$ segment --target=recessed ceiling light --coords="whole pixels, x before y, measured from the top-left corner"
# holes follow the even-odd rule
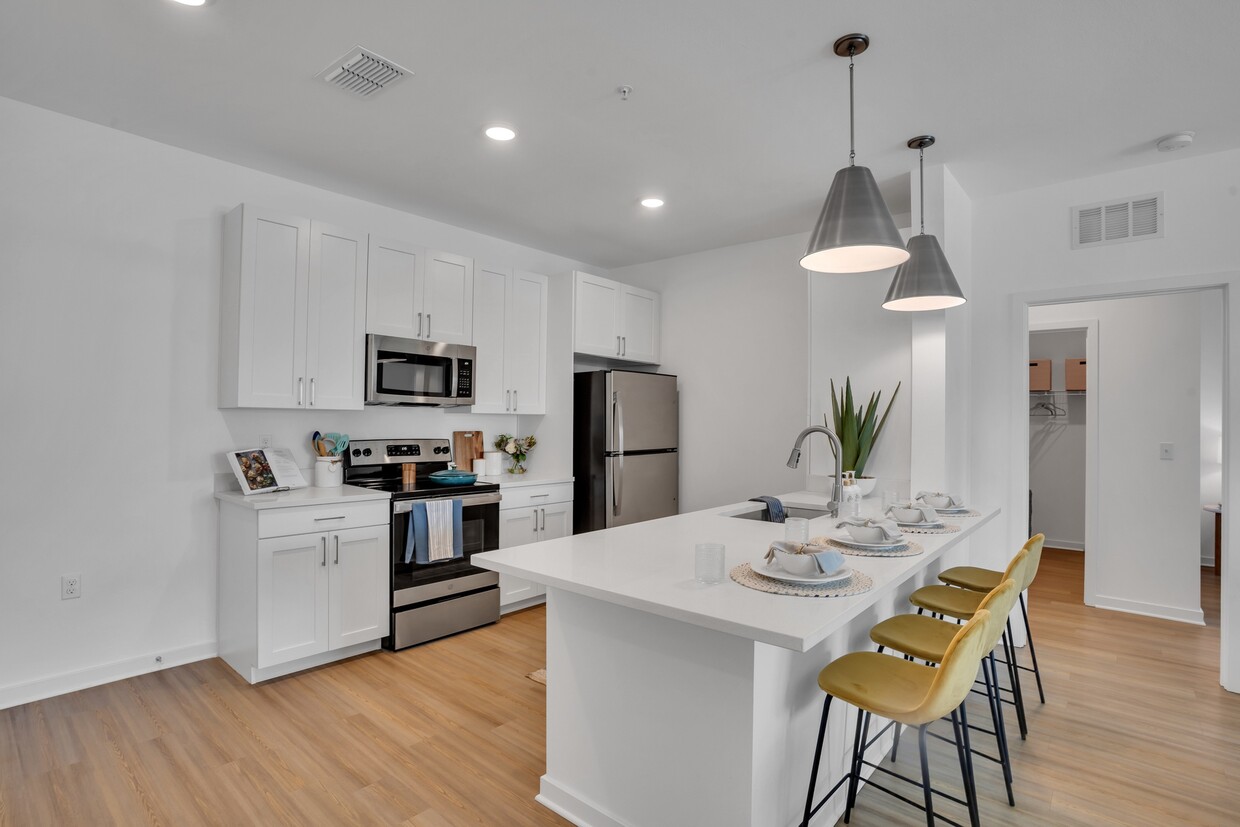
[[[1174,133],[1163,137],[1156,142],[1157,151],[1163,152],[1176,151],[1191,146],[1195,136],[1195,132],[1189,131],[1178,133]]]
[[[485,128],[485,135],[492,140],[504,142],[513,140],[517,134],[514,128],[504,125],[493,125]]]
[[[646,198],[641,200],[641,205],[648,208],[658,208],[664,206],[664,202],[661,198]]]
[[[192,6],[202,6],[206,4],[209,0],[172,0],[175,2],[183,5]]]

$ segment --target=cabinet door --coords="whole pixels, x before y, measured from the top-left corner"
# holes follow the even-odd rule
[[[381,638],[389,632],[391,594],[389,582],[390,561],[389,552],[389,531],[387,526],[373,526],[334,532],[328,536],[328,546],[330,579],[329,648],[334,649]]]
[[[424,328],[423,291],[425,252],[421,247],[398,241],[377,239],[370,236],[367,268],[366,333],[419,339]]]
[[[365,325],[366,315],[366,235],[327,226],[317,221],[311,223],[310,250],[307,351],[306,355],[307,407],[327,409],[362,409],[364,400]]]
[[[262,668],[325,652],[329,648],[328,601],[327,534],[305,534],[259,540],[258,545],[257,598],[258,630],[257,667]]]
[[[540,527],[539,540],[549,540],[565,537],[572,534],[573,508],[573,502],[554,503],[539,507],[540,512]]]
[[[513,411],[524,414],[546,414],[546,405],[548,280],[545,276],[517,271],[512,282],[505,364],[507,387],[513,391]]]
[[[458,344],[472,344],[472,318],[474,267],[472,259],[448,253],[428,252],[426,259],[426,282],[423,309],[426,315],[425,339]]]
[[[305,362],[310,240],[310,222],[305,219],[283,216],[246,205],[242,217],[238,344],[238,405],[242,407],[295,408],[306,403],[306,379]]]
[[[502,549],[538,541],[538,509],[533,507],[526,507],[504,510],[500,510],[500,526],[499,545]]]
[[[645,363],[658,363],[659,357],[660,310],[659,295],[650,291],[625,285],[622,288],[622,297],[621,358],[629,361]]]
[[[477,350],[474,374],[475,402],[471,410],[475,413],[508,413],[511,406],[510,386],[506,384],[505,371],[507,327],[512,279],[511,269],[480,265],[475,270],[473,298],[473,327],[474,345]]]
[[[575,276],[574,293],[574,352],[582,354],[616,358],[620,353],[620,341],[621,285],[609,279],[578,272]]]

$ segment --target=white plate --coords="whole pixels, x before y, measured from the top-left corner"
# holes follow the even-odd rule
[[[946,514],[948,515],[965,513],[970,510],[968,507],[962,506],[947,508],[935,508],[935,511],[940,514]]]
[[[943,528],[945,524],[942,520],[932,522],[905,522],[897,521],[897,525],[902,528],[932,528]]]
[[[821,575],[811,577],[789,573],[776,564],[761,563],[753,567],[755,572],[763,576],[785,582],[816,585],[826,585],[842,583],[852,576],[853,572],[852,568],[845,568],[835,574],[827,576]]]
[[[875,544],[863,543],[853,540],[850,538],[838,537],[840,538],[832,538],[845,545],[861,549],[874,550],[895,550],[903,546],[907,546],[910,541],[907,537],[896,541],[889,541]]]

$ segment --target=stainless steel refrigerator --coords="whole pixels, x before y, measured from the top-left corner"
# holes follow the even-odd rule
[[[678,456],[679,410],[677,376],[617,370],[575,373],[574,412],[574,534],[678,514]]]

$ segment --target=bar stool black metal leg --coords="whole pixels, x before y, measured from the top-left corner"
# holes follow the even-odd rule
[[[1013,641],[1010,618],[1006,626],[1007,631],[1002,636],[1005,654],[1008,665],[1009,678],[1016,708],[1021,738],[1026,740],[1028,732],[1019,677],[1019,670],[1016,660],[1016,648]]]
[[[999,753],[1000,761],[1004,776],[1009,805],[1014,807],[1013,780],[1007,744],[1002,704],[998,689],[998,679],[993,650],[982,660],[982,669],[985,681]]]
[[[892,749],[890,755],[890,760],[894,763],[897,758],[897,753],[899,745],[901,733],[903,726],[897,722],[894,727],[894,732]]]
[[[1019,597],[1023,620],[1024,621],[1033,668],[1039,694],[1040,702],[1045,704],[1045,698],[1037,660],[1035,648],[1028,616],[1024,593],[1022,592]]]
[[[806,802],[804,816],[801,827],[808,827],[813,807],[814,792],[823,748],[828,717],[832,696],[827,694],[824,702],[817,742],[813,761]]]
[[[966,800],[970,816],[971,827],[980,827],[980,819],[976,795],[976,788],[970,735],[965,702],[961,702],[959,709],[959,721],[953,714],[953,721],[958,730],[957,739],[958,747],[962,760],[962,774],[965,786]]]
[[[851,812],[855,805],[864,754],[864,748],[868,735],[869,724],[872,716],[869,712],[860,711],[858,717],[858,736],[855,743],[852,766],[852,770],[849,780],[849,784],[844,822],[849,823]]]
[[[918,736],[925,809],[928,827],[935,827],[935,819],[929,773],[926,737],[928,725],[924,724],[919,727]]]

